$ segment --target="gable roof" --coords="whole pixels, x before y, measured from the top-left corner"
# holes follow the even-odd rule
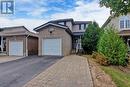
[[[74,22],[73,18],[69,18],[65,19],[61,19],[49,21],[51,23],[63,22],[68,21]]]
[[[111,16],[108,17],[108,18],[102,26],[102,28],[105,28],[108,23],[110,22],[113,17]]]
[[[2,31],[0,32],[0,35],[2,35],[2,36],[12,36],[12,35],[30,35],[30,36],[39,37],[37,36],[38,35],[30,31],[25,27],[24,26],[5,27],[1,28]],[[19,29],[19,28],[26,29],[22,31],[18,31],[18,30],[13,32],[9,32],[10,31],[10,29]],[[4,30],[8,31],[8,32],[4,32]],[[8,30],[9,30],[9,31]]]
[[[38,27],[34,28],[35,31],[38,31],[46,27],[51,26],[60,27],[58,28],[65,29],[69,34],[73,34],[72,33],[68,27],[64,25],[53,23],[48,22]]]

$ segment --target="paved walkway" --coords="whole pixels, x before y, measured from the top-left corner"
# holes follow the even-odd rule
[[[12,56],[0,56],[0,63],[2,63],[11,61],[23,58],[25,57]]]
[[[65,57],[49,68],[40,74],[25,85],[24,87],[93,87],[92,82],[92,81],[89,68],[88,63],[86,58],[74,55],[70,56]]]

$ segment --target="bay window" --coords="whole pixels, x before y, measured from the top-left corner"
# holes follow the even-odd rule
[[[120,19],[120,29],[126,28],[130,28],[130,18],[125,17],[125,18]]]

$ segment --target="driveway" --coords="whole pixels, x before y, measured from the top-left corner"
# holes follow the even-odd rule
[[[4,63],[1,63],[0,66],[0,87],[21,87],[25,84],[30,80],[43,71],[53,64],[56,63],[60,58],[61,60],[61,57],[51,56],[40,57],[34,56],[29,56],[31,57],[27,57],[20,59]]]
[[[88,63],[87,58],[75,55],[70,55],[72,56],[67,56],[63,58],[53,65],[46,70],[44,71],[36,77],[30,81],[25,85],[22,87],[93,87],[93,84],[91,75]]]

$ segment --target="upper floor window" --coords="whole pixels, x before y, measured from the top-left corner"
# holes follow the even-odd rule
[[[130,18],[129,18],[125,16],[126,17],[121,17],[120,20],[120,26],[121,30],[123,28],[130,28]]]
[[[80,24],[79,26],[79,30],[85,30],[86,28],[86,24]]]
[[[57,24],[66,25],[65,22],[60,22]]]

